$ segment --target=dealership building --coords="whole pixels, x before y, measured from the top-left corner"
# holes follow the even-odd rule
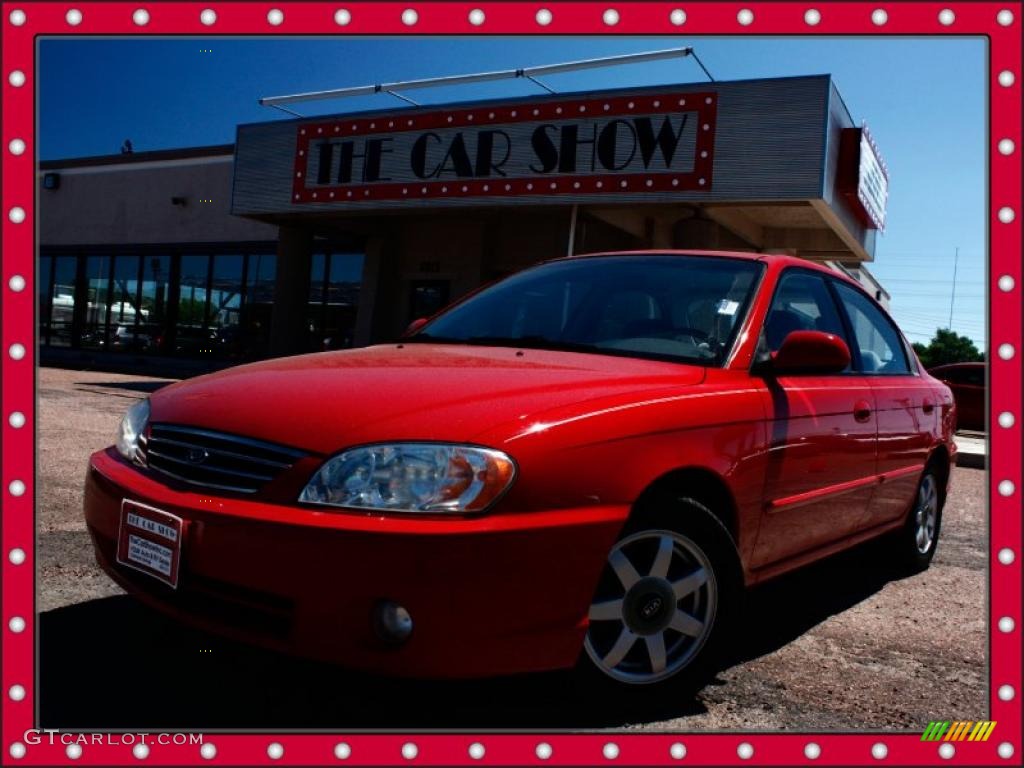
[[[531,99],[421,106],[240,125],[233,145],[46,161],[39,163],[39,329],[42,360],[138,366],[155,359],[201,360],[212,366],[263,357],[363,345],[396,337],[414,319],[427,315],[482,284],[546,259],[595,251],[649,249],[710,249],[791,253],[850,274],[884,305],[889,297],[867,269],[885,213],[888,173],[866,129],[855,123],[829,75],[550,95]]]

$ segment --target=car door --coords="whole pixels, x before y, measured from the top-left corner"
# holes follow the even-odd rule
[[[865,378],[869,381],[875,397],[878,429],[878,466],[879,482],[871,504],[869,526],[890,522],[906,513],[914,497],[919,480],[939,427],[942,408],[931,383],[916,371],[908,354],[906,342],[895,325],[875,302],[859,289],[840,281],[835,281],[836,294],[849,324]]]
[[[753,558],[755,569],[835,542],[864,527],[876,478],[876,422],[872,385],[851,365],[844,372],[826,375],[764,375],[761,379],[768,423],[768,439],[764,488],[764,511]],[[761,353],[777,351],[787,334],[795,330],[818,330],[834,334],[850,342],[825,276],[815,271],[791,268],[782,274],[764,323],[759,349]]]

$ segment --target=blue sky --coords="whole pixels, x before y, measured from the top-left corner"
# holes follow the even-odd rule
[[[984,38],[769,38],[687,37],[634,38],[289,38],[67,39],[47,39],[39,42],[40,159],[51,159],[116,153],[127,137],[138,151],[233,142],[236,124],[289,117],[257,104],[258,97],[355,85],[533,65],[691,44],[716,80],[831,73],[855,121],[866,120],[890,170],[888,229],[880,239],[872,270],[892,295],[892,314],[912,341],[925,341],[949,322],[955,248],[960,247],[952,329],[985,344],[987,95],[987,46]],[[705,80],[694,61],[682,59],[552,76],[544,80],[559,92]],[[425,103],[538,94],[540,90],[524,80],[417,91],[414,98]],[[303,115],[401,106],[392,96],[377,96],[296,105]]]

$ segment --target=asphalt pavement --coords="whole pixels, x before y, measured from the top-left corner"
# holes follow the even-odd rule
[[[570,673],[451,683],[386,679],[280,656],[183,628],[125,595],[96,566],[82,516],[82,489],[88,454],[111,444],[122,412],[136,399],[170,382],[166,379],[46,368],[39,370],[38,539],[39,697],[41,728],[134,730],[299,729],[593,729],[826,731],[921,730],[932,720],[987,719],[987,476],[982,469],[955,467],[936,558],[928,572],[907,578],[886,566],[881,547],[871,543],[752,590],[735,646],[715,680],[694,697],[674,701],[598,700],[580,693]]]

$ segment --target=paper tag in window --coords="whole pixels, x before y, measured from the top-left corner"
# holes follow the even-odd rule
[[[719,301],[716,308],[719,315],[733,316],[739,308],[739,302],[726,299],[724,299]]]

